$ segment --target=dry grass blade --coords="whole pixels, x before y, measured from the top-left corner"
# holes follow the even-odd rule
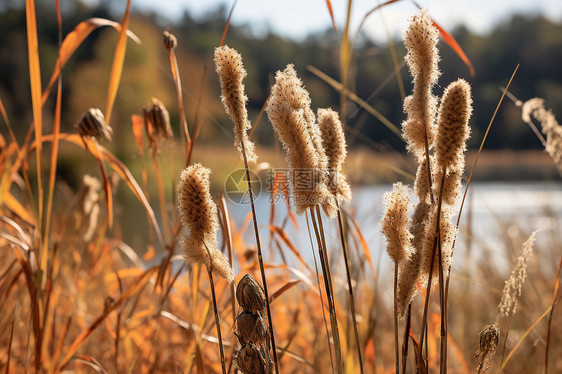
[[[337,32],[337,26],[334,17],[331,1],[330,0],[326,0],[326,4],[329,12],[330,14],[331,19],[334,30],[335,31]]]
[[[288,290],[301,282],[300,280],[292,280],[294,281],[290,281],[285,284],[278,290],[272,294],[269,298],[270,305],[274,301],[284,293],[288,291]]]
[[[119,23],[102,18],[90,18],[78,24],[73,31],[68,34],[63,41],[59,50],[59,56],[55,64],[55,67],[48,84],[43,93],[42,98],[42,104],[44,105],[50,92],[58,77],[62,69],[76,50],[89,35],[95,30],[101,27],[109,26],[114,28],[118,31],[122,30]],[[128,37],[138,44],[142,44],[141,40],[131,31],[127,30],[126,32]]]
[[[104,374],[108,372],[103,368],[103,367],[99,361],[92,357],[90,356],[82,355],[75,358],[74,361],[81,362],[89,366],[94,369],[97,373]]]
[[[561,259],[557,271],[555,285],[553,294],[553,298],[551,306],[551,309],[548,322],[548,326],[546,339],[545,350],[545,364],[544,373],[547,374],[548,372],[548,361],[550,342],[551,330],[552,318],[555,305],[557,302],[559,288],[560,282],[560,275],[562,267],[562,257]]]
[[[10,363],[12,347],[13,336],[15,323],[15,314],[13,317],[12,326],[11,324],[10,336],[8,346],[7,348],[8,352],[6,363],[5,372],[5,374],[8,374],[9,372]]]
[[[500,371],[502,371],[505,367],[513,355],[517,350],[521,344],[526,338],[529,334],[549,313],[553,308],[553,306],[550,306],[550,307],[546,309],[542,315],[529,327],[512,349],[509,353],[505,360],[502,363],[500,367]]]
[[[8,117],[2,100],[0,97],[0,113],[5,123],[11,138],[12,144],[14,144],[18,150],[19,152],[19,146],[16,139]]]
[[[234,0],[233,4],[230,10],[227,20],[221,39],[219,46],[223,46],[229,29],[230,23],[231,18],[236,5],[238,1],[239,0]]]
[[[315,67],[309,65],[306,70],[308,70],[331,86],[337,91],[340,92],[345,91],[347,97],[353,101],[381,122],[390,130],[394,133],[401,138],[401,132],[396,125],[391,122],[383,115],[369,104],[365,101],[349,90],[345,89],[343,85]]]
[[[361,231],[359,225],[352,215],[347,213],[346,212],[345,217],[349,218],[356,232],[361,244],[365,258],[369,264],[371,272],[372,272],[373,276],[375,275],[375,271],[370,252],[367,242]]]
[[[94,147],[90,144],[88,144],[88,147],[93,156],[97,159],[104,159],[123,180],[141,203],[150,219],[158,238],[159,242],[162,244],[164,243],[161,231],[155,216],[154,212],[142,190],[129,170],[117,157],[101,145]],[[90,139],[82,138],[77,134],[73,134],[61,133],[59,138],[63,141],[74,144],[80,147],[85,148],[84,143],[90,143],[94,142]],[[48,142],[52,141],[52,135],[43,136],[43,142]]]
[[[59,75],[57,88],[57,92],[55,108],[55,114],[53,124],[53,138],[51,150],[50,167],[49,180],[48,184],[49,188],[48,191],[46,215],[45,230],[43,242],[43,252],[47,253],[49,242],[50,227],[54,193],[57,164],[59,143],[59,139],[61,120],[62,86],[62,75]],[[61,17],[59,0],[56,0],[57,15],[59,39],[59,52],[62,41],[62,19]]]
[[[6,206],[9,210],[16,214],[17,216],[25,221],[31,225],[35,225],[35,220],[31,213],[8,191],[5,191],[2,197],[2,205]]]
[[[26,0],[26,20],[28,48],[28,57],[30,77],[30,83],[32,103],[36,153],[37,171],[38,199],[38,217],[39,231],[42,232],[43,202],[42,167],[42,145],[41,141],[42,133],[42,115],[41,92],[41,79],[37,33],[35,6],[34,0]],[[45,272],[47,264],[47,255],[41,251],[40,257],[41,261],[41,270]]]
[[[125,12],[116,48],[110,76],[107,98],[105,117],[108,125],[110,122],[114,104],[122,73],[126,50],[127,40],[127,36],[126,32],[128,28],[130,11],[130,5],[131,1],[127,0],[127,3]]]
[[[475,70],[472,64],[458,43],[454,38],[454,37],[441,27],[438,23],[433,20],[433,24],[438,30],[443,39],[453,50],[462,60],[469,69],[471,76],[475,76]]]
[[[78,336],[67,350],[65,355],[61,361],[57,371],[62,371],[85,341],[91,334],[105,319],[112,311],[118,308],[121,304],[129,299],[143,288],[153,274],[157,269],[157,267],[153,267],[145,271],[134,280],[131,285],[116,301],[106,308],[102,314],[85,330]]]
[[[300,254],[300,253],[296,248],[284,230],[280,227],[272,225],[270,225],[270,230],[279,236],[281,239],[287,246],[291,251],[297,258],[308,270],[312,272],[312,270],[306,263]]]

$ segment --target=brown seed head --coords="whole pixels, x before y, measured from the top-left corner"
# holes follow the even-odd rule
[[[77,129],[79,134],[84,137],[88,136],[97,139],[101,138],[110,141],[112,140],[112,128],[107,125],[105,121],[104,116],[100,109],[96,108],[90,108],[81,118],[75,126]]]
[[[164,45],[167,50],[173,50],[176,48],[177,44],[177,40],[175,36],[171,33],[169,31],[165,30],[163,33],[163,37]]]
[[[268,329],[262,317],[257,313],[247,311],[243,311],[236,319],[236,326],[239,337],[241,344],[245,344],[250,342],[257,343],[263,343],[266,341],[268,334]]]
[[[239,304],[245,311],[254,312],[262,312],[266,305],[266,301],[263,289],[259,283],[249,274],[245,274],[238,284],[236,291],[236,297]]]
[[[186,262],[204,264],[207,268],[211,268],[214,273],[231,283],[234,279],[232,268],[223,253],[216,249],[217,245],[216,234],[218,229],[217,208],[211,197],[210,190],[209,176],[211,171],[199,164],[194,164],[183,170],[181,174],[178,189],[179,210],[183,225],[187,228],[188,232],[185,240],[181,242]]]
[[[244,147],[248,161],[253,162],[257,161],[257,156],[255,152],[255,145],[250,140],[247,133],[251,126],[248,116],[246,105],[248,99],[246,95],[243,80],[247,75],[242,62],[242,57],[236,50],[225,46],[215,48],[214,58],[217,72],[220,78],[222,95],[221,99],[226,111],[235,125],[235,145],[242,155],[242,147]]]
[[[146,131],[150,146],[153,147],[157,145],[160,139],[167,140],[173,138],[173,133],[171,128],[169,114],[162,102],[155,98],[152,98],[152,102],[143,107],[143,115]]]
[[[267,361],[271,361],[268,354],[265,351],[263,347],[256,345],[252,343],[248,343],[242,347],[238,353],[237,358],[237,364],[239,369],[245,374],[268,374],[268,369],[266,368],[273,366]]]
[[[499,328],[495,325],[491,325],[486,327],[480,332],[479,337],[479,349],[476,354],[476,358],[479,358],[479,367],[478,372],[484,372],[488,369],[487,364],[493,356],[500,339],[500,332]]]
[[[435,148],[436,160],[439,168],[447,171],[462,172],[464,169],[465,160],[464,153],[466,149],[466,142],[470,133],[470,129],[468,123],[472,110],[472,102],[470,85],[462,79],[458,79],[447,87],[444,93],[440,107]]]

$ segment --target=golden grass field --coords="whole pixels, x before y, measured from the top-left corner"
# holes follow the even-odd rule
[[[198,144],[204,113],[185,107],[175,48],[181,48],[170,33],[163,36],[168,60],[160,62],[171,72],[175,86],[162,106],[178,106],[179,134],[168,133],[161,107],[146,107],[143,116],[131,112],[131,123],[111,136],[111,113],[119,103],[117,98],[127,47],[129,21],[130,0],[121,23],[100,19],[83,20],[72,33],[61,37],[59,56],[47,86],[42,86],[34,1],[26,0],[26,9],[32,121],[25,137],[17,138],[1,99],[2,130],[0,137],[0,368],[3,373],[216,373],[225,372],[340,373],[445,372],[454,373],[562,373],[562,322],[559,287],[562,262],[560,216],[548,211],[543,214],[551,223],[548,227],[519,226],[515,221],[498,217],[500,244],[479,235],[471,225],[470,184],[473,174],[481,180],[502,176],[514,180],[536,177],[546,184],[560,179],[555,163],[562,150],[560,130],[544,131],[548,151],[486,151],[485,136],[478,140],[483,148],[462,153],[464,170],[440,169],[429,175],[432,206],[440,210],[416,223],[424,229],[437,221],[436,232],[425,234],[430,252],[416,252],[414,236],[406,238],[406,253],[388,256],[383,245],[376,248],[364,238],[381,230],[380,217],[362,223],[351,207],[362,202],[344,202],[345,191],[331,192],[338,205],[330,207],[329,199],[315,205],[270,207],[259,222],[248,205],[229,205],[223,183],[233,169],[260,171],[272,167],[291,168],[309,164],[316,154],[308,160],[294,144],[310,145],[316,141],[305,127],[289,135],[275,128],[286,147],[256,147],[258,163],[245,162],[252,138],[251,125],[269,126],[276,118],[306,118],[306,101],[286,105],[283,89],[305,94],[280,79],[261,115],[244,122],[245,102],[242,81],[223,82],[224,102],[235,125],[238,149],[234,145]],[[110,25],[118,35],[107,87],[106,106],[72,128],[61,123],[61,69],[95,28]],[[366,148],[350,148],[343,169],[353,187],[400,181],[414,186],[421,197],[418,163],[442,152],[422,141],[418,159],[413,152],[380,153]],[[256,291],[265,303],[251,314],[259,322],[261,358],[246,349],[259,327],[245,335],[236,317],[244,312],[235,290],[246,273],[259,283],[240,292]],[[420,255],[432,272],[411,282],[415,295],[404,318],[397,319],[392,274],[400,268],[400,281],[409,275],[401,266]],[[331,84],[341,95],[342,104],[351,99],[379,119],[375,109],[348,90],[347,76],[353,45],[348,26],[341,41],[341,78]],[[198,185],[180,172],[196,162],[212,170],[211,180]],[[436,186],[454,173],[463,184],[453,197],[457,204],[450,204]],[[470,65],[461,48],[444,29],[432,29]],[[450,275],[440,259],[448,250],[451,258],[455,245],[464,249],[455,255]],[[117,156],[116,144],[133,144],[133,156]],[[48,97],[55,100],[54,118],[45,118],[43,107]],[[80,175],[80,185],[74,187],[56,168]],[[390,229],[398,227],[400,210],[386,209],[392,223]],[[289,184],[278,183],[272,194],[289,194]],[[467,195],[467,203],[462,213],[453,209]],[[326,244],[324,233],[335,232],[337,239]],[[510,70],[505,76],[505,86],[518,76]],[[297,224],[299,209],[303,210],[307,225]],[[524,244],[537,229],[537,242]],[[287,163],[284,156],[287,149],[296,153]],[[500,305],[511,301],[511,311],[505,313]],[[289,143],[300,135],[309,136],[301,143]],[[234,210],[245,218],[242,224],[234,219]],[[406,138],[412,135],[387,123]],[[441,226],[443,217],[451,218],[450,226]],[[490,334],[489,326],[499,330],[499,337]],[[343,144],[340,138],[325,154]],[[229,93],[238,100],[229,108]],[[440,82],[439,95],[450,82]],[[498,106],[503,105],[504,96],[498,93]],[[200,238],[197,229],[201,221],[204,227]],[[293,238],[287,233],[297,231],[301,237]]]

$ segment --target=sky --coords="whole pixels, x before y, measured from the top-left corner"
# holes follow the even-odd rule
[[[325,0],[238,0],[232,19],[233,24],[251,24],[257,34],[271,30],[281,35],[296,39],[302,39],[312,32],[322,31],[332,26]],[[542,14],[555,21],[562,21],[562,0],[417,0],[419,5],[428,9],[431,16],[445,29],[450,30],[459,25],[464,25],[474,32],[485,33],[499,22],[508,18],[515,13]],[[381,12],[375,12],[368,19],[363,28],[364,32],[371,38],[378,41],[386,40],[386,29],[395,37],[399,37],[406,27],[408,18],[418,10],[412,1],[402,0],[384,7]],[[188,9],[194,17],[200,16],[222,4],[230,8],[234,0],[132,0],[133,7],[154,10],[168,18],[175,19],[181,16],[184,9]],[[354,33],[364,14],[382,2],[378,0],[354,0],[352,8],[351,29]],[[337,26],[340,30],[344,28],[348,1],[344,0],[331,0]]]

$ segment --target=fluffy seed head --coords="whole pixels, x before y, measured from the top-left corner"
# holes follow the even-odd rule
[[[236,297],[239,304],[245,311],[252,312],[260,312],[264,309],[266,305],[266,301],[264,292],[260,284],[249,274],[245,274],[238,284],[236,291]]]
[[[384,198],[386,209],[381,222],[381,230],[387,241],[387,251],[392,260],[398,264],[408,260],[411,254],[410,246],[412,237],[408,229],[410,223],[408,213],[410,204],[407,187],[400,182],[393,184],[393,191],[385,193]]]
[[[257,161],[257,156],[255,152],[255,145],[250,140],[247,133],[251,126],[248,116],[246,105],[248,99],[245,93],[245,88],[242,80],[248,75],[242,63],[242,56],[235,50],[225,45],[215,49],[214,58],[217,72],[219,76],[221,84],[221,99],[226,111],[235,125],[235,145],[242,155],[242,149],[244,148],[248,161],[253,162]]]
[[[110,141],[112,140],[112,129],[105,121],[104,116],[100,109],[96,108],[90,108],[81,118],[75,126],[77,129],[79,134],[84,137],[88,136],[97,139],[104,139]]]
[[[522,288],[527,276],[527,267],[529,259],[533,251],[533,247],[536,237],[537,232],[535,230],[524,244],[522,253],[517,259],[509,278],[505,283],[501,300],[498,307],[499,315],[502,317],[508,317],[516,312],[518,302],[517,298],[521,296]]]
[[[351,197],[351,189],[342,170],[347,153],[345,137],[341,122],[337,113],[331,109],[318,109],[318,122],[322,137],[322,142],[328,161],[329,178],[328,187],[330,191],[336,198],[340,202],[344,200],[350,201]]]
[[[436,47],[438,40],[438,32],[427,12],[423,11],[411,19],[408,27],[403,37],[407,52],[405,59],[409,67],[413,79],[414,87],[412,95],[407,97],[404,103],[404,110],[408,116],[407,120],[402,124],[404,138],[407,143],[407,149],[420,159],[424,155],[426,139],[429,147],[433,145],[434,137],[437,100],[432,93],[432,88],[440,74],[437,64],[439,60],[438,51]]]
[[[232,268],[223,253],[216,249],[217,245],[216,233],[218,229],[217,208],[211,197],[209,177],[211,171],[199,164],[193,164],[181,172],[178,188],[179,210],[183,225],[187,228],[188,232],[185,240],[181,242],[186,262],[204,264],[207,268],[211,268],[214,273],[231,283],[234,279]]]
[[[445,277],[452,262],[452,246],[458,232],[455,226],[451,222],[451,218],[452,214],[449,206],[443,205],[441,209],[441,214],[438,220],[438,208],[436,203],[431,209],[425,221],[425,232],[420,254],[421,258],[420,277],[426,281],[428,280],[432,262],[433,252],[435,249],[435,255],[433,264],[432,279],[432,284],[437,283],[439,272],[439,261],[438,257],[439,243],[435,240],[440,239],[442,262],[442,266]],[[437,225],[439,222],[439,239],[437,233]]]
[[[417,293],[417,285],[419,277],[420,263],[420,254],[414,251],[407,260],[402,262],[399,266],[398,277],[398,286],[396,298],[398,317],[402,319],[405,315],[408,307]]]
[[[464,80],[459,79],[447,87],[443,95],[442,102],[440,107],[435,146],[436,157],[439,167],[448,171],[458,171],[462,172],[464,168],[464,152],[466,149],[466,142],[470,133],[470,129],[468,123],[472,110],[471,86]]]
[[[433,185],[430,182],[431,175],[434,175],[436,170],[435,159],[434,155],[429,155],[429,168],[428,165],[427,158],[423,157],[417,161],[419,161],[415,182],[414,189],[416,195],[420,201],[430,202],[430,187]]]
[[[328,160],[323,147],[320,129],[316,123],[314,114],[310,108],[310,100],[309,95],[302,85],[302,81],[298,78],[292,65],[288,65],[283,72],[278,71],[276,75],[276,82],[272,88],[270,98],[266,110],[269,119],[280,138],[286,153],[287,162],[291,171],[289,177],[295,203],[297,214],[301,214],[307,209],[319,204],[325,205],[331,214],[335,213],[334,203],[326,185],[328,176],[326,172]]]
[[[236,323],[237,331],[241,344],[245,344],[248,342],[258,343],[262,343],[266,341],[268,334],[268,329],[262,317],[258,313],[243,311],[236,319]]]

